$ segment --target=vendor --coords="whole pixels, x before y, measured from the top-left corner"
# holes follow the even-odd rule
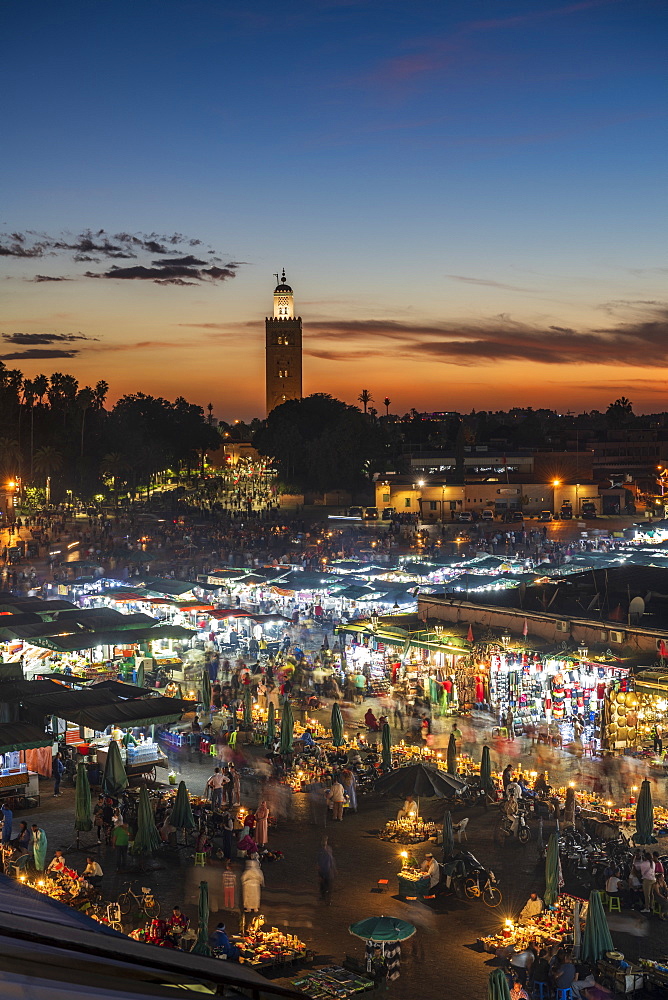
[[[123,735],[122,731],[118,725],[113,725],[111,733],[111,739],[119,743],[121,742]]]
[[[406,818],[413,820],[417,818],[418,814],[418,807],[417,803],[412,795],[409,795],[404,802],[403,807],[398,811],[397,818],[398,821]]]
[[[518,922],[523,923],[540,914],[544,908],[544,902],[538,895],[536,892],[531,892],[530,896],[520,913]]]
[[[188,929],[188,921],[182,912],[179,906],[173,906],[172,914],[167,922],[168,932],[173,935],[179,937]]]
[[[87,864],[82,874],[81,878],[89,883],[95,888],[99,887],[103,875],[103,871],[99,863],[93,857],[87,857]]]
[[[440,881],[441,876],[439,864],[431,853],[427,853],[421,867],[421,871],[425,872],[429,877],[430,883],[430,889],[434,888]]]
[[[365,724],[369,730],[375,732],[379,731],[379,725],[378,721],[373,712],[371,708],[368,708],[364,716]]]
[[[129,728],[123,735],[121,741],[123,746],[127,748],[129,746],[137,746],[137,741]]]
[[[64,856],[61,850],[56,850],[53,858],[47,867],[47,872],[52,873],[62,873],[67,867]]]

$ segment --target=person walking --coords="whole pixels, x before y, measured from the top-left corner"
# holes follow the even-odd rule
[[[642,913],[650,913],[652,906],[652,898],[654,894],[656,882],[655,865],[652,856],[649,852],[645,851],[638,866],[642,883],[645,906]]]
[[[213,774],[207,781],[207,787],[211,792],[212,807],[215,812],[219,812],[222,805],[223,795],[223,789],[226,781],[221,772],[220,767],[216,767]]]
[[[345,790],[338,777],[335,777],[329,790],[328,798],[332,805],[332,821],[342,821],[343,817],[343,811],[345,799]]]
[[[35,865],[37,872],[44,871],[47,848],[47,837],[45,831],[36,824],[32,824],[32,845]]]
[[[258,912],[261,904],[261,889],[264,884],[264,877],[260,867],[259,861],[252,859],[246,863],[246,867],[241,877],[241,882],[243,901],[243,907],[246,912],[251,911]]]
[[[53,760],[52,769],[52,774],[54,781],[54,797],[57,797],[61,795],[60,786],[65,769],[60,752],[58,752]]]
[[[266,801],[263,798],[255,812],[256,827],[255,834],[256,843],[261,847],[267,845],[268,841],[268,825],[270,812]]]
[[[329,901],[334,879],[336,875],[336,864],[330,844],[326,835],[322,841],[321,847],[318,853],[317,860],[317,870],[319,879],[320,897],[325,900]]]
[[[223,908],[227,910],[234,910],[236,907],[236,902],[237,880],[236,875],[232,868],[230,860],[227,860],[225,866],[222,876],[223,902]]]
[[[13,814],[12,810],[7,805],[3,803],[1,810],[2,814],[2,844],[9,844],[12,838]]]
[[[127,861],[129,841],[130,838],[128,825],[123,822],[114,827],[112,835],[112,843],[116,851],[117,870],[122,871]]]

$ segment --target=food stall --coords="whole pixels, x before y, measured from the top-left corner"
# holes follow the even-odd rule
[[[44,776],[50,776],[51,771],[53,739],[37,727],[18,723],[2,723],[0,727],[0,803],[5,804],[12,808],[24,808],[28,805],[38,806],[40,802],[39,781],[39,773],[49,772]]]
[[[142,775],[152,782],[156,780],[157,768],[169,769],[169,765],[167,757],[157,742],[147,739],[127,747],[119,745],[121,756],[128,778],[135,777]],[[90,748],[96,755],[98,765],[103,772],[105,767],[111,739],[107,737],[92,742]]]
[[[265,918],[260,914],[252,920],[244,932],[231,937],[231,941],[240,949],[242,962],[251,965],[259,971],[266,971],[274,968],[304,961],[309,954],[304,943],[295,935],[280,930],[276,927],[264,928]]]
[[[417,844],[437,837],[437,826],[432,820],[425,820],[421,817],[413,815],[387,821],[384,828],[378,833],[381,840],[402,844]]]
[[[560,894],[554,909],[549,909],[523,922],[517,922],[510,918],[506,918],[501,928],[496,934],[480,937],[477,942],[483,950],[500,958],[506,958],[514,951],[523,951],[532,941],[540,947],[551,947],[555,945],[571,947],[574,939],[574,921],[576,916],[583,925],[588,904],[583,900],[567,894]]]

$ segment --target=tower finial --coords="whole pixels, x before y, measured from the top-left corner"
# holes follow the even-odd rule
[[[286,275],[285,268],[283,268],[282,271],[282,282],[285,283],[286,281]]]

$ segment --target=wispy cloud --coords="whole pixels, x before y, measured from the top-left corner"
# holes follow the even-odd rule
[[[2,333],[2,339],[7,343],[22,345],[40,345],[56,343],[69,343],[77,341],[94,341],[98,338],[94,338],[80,332],[73,334],[42,333],[14,332],[12,333]]]
[[[503,283],[494,280],[475,277],[466,276],[451,274],[446,274],[447,278],[464,283],[481,286],[513,291],[528,292],[533,290],[521,287]]]

